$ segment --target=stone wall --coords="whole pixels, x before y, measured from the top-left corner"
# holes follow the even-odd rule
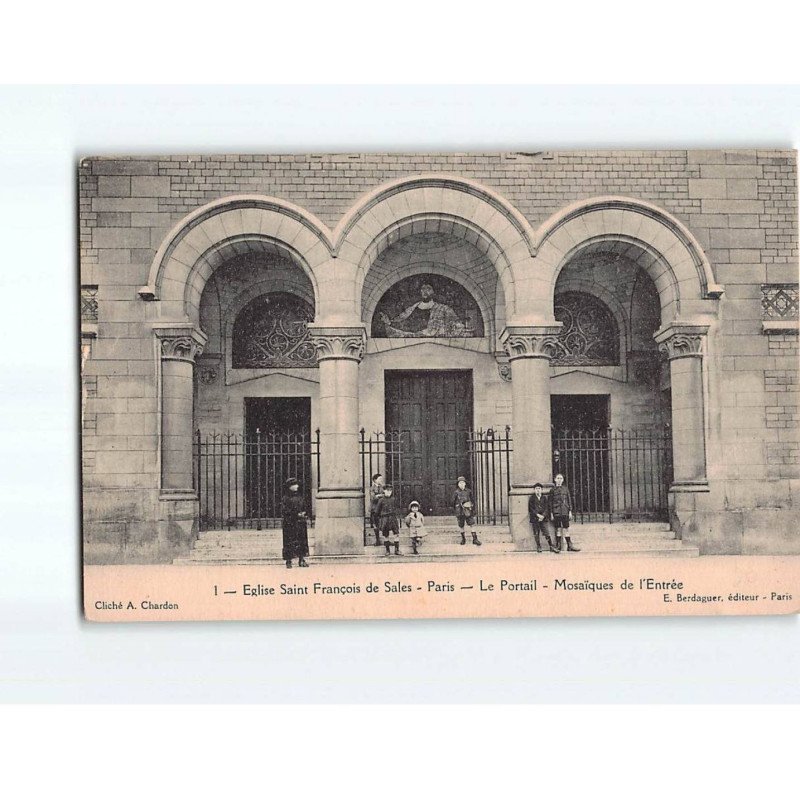
[[[580,200],[605,195],[620,195],[653,203],[673,215],[700,243],[724,292],[708,340],[705,381],[711,495],[704,501],[712,513],[758,514],[759,509],[769,509],[770,526],[734,524],[732,533],[699,533],[705,552],[746,552],[769,546],[770,530],[781,527],[780,552],[800,549],[788,530],[800,527],[797,364],[797,334],[764,330],[763,286],[798,283],[797,170],[794,151],[757,150],[703,151],[668,150],[476,154],[391,154],[188,156],[83,160],[79,169],[81,284],[97,288],[91,353],[84,365],[82,386],[84,511],[88,559],[126,561],[168,559],[175,552],[184,520],[154,522],[158,501],[160,416],[157,404],[159,365],[152,329],[159,320],[159,304],[142,302],[136,291],[146,283],[155,253],[176,223],[205,203],[232,194],[268,195],[299,205],[332,229],[359,198],[387,181],[436,171],[477,181],[504,197],[536,228],[551,215]],[[492,376],[485,416],[501,421],[508,386]],[[258,391],[275,391],[274,382],[251,384]],[[236,403],[245,388],[235,389]]]

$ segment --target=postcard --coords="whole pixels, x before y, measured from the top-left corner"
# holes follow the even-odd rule
[[[81,464],[85,616],[91,621],[782,614],[800,611],[800,390],[798,386],[798,199],[795,150],[712,150],[180,155],[84,158],[79,165]]]

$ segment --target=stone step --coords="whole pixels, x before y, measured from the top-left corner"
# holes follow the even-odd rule
[[[549,553],[543,541],[543,553],[516,550],[507,526],[477,527],[482,546],[474,546],[467,531],[467,545],[460,545],[460,530],[445,518],[439,518],[443,524],[427,528],[428,534],[420,545],[418,557],[412,555],[409,533],[404,529],[400,537],[401,556],[386,555],[384,547],[373,545],[374,535],[370,530],[364,552],[358,555],[318,557],[321,562],[351,561],[373,563],[395,560],[464,560],[478,558],[516,557],[585,558],[672,557],[691,557],[699,555],[697,547],[688,547],[676,539],[666,523],[575,523],[570,531],[574,544],[582,549],[579,553]],[[173,562],[187,564],[281,564],[282,531],[274,528],[261,530],[203,531],[190,554]],[[309,551],[314,559],[314,531],[309,529]]]
[[[494,551],[487,547],[474,549],[465,553],[456,552],[442,554],[423,551],[417,556],[403,551],[400,556],[372,553],[366,550],[364,554],[343,556],[309,556],[312,570],[315,565],[329,566],[338,563],[382,564],[401,563],[423,563],[473,561],[495,561],[499,558],[504,559],[544,559],[554,561],[564,560],[568,562],[574,560],[593,559],[664,558],[690,558],[699,556],[699,548],[686,546],[679,549],[661,549],[646,551],[641,549],[621,550],[613,553],[583,550],[579,552],[554,554],[549,552],[540,553],[525,551]],[[206,559],[194,558],[176,558],[173,563],[188,565],[262,565],[283,566],[283,560],[278,556],[263,556]]]

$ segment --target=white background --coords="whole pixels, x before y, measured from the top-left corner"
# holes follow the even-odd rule
[[[0,89],[0,188],[3,387],[0,393],[0,508],[0,701],[110,702],[714,702],[800,702],[800,624],[797,617],[662,619],[616,619],[89,625],[81,620],[79,599],[78,376],[76,163],[84,155],[239,152],[474,150],[621,147],[792,147],[800,140],[800,90],[796,87],[504,87],[238,87],[140,88],[134,87]]]

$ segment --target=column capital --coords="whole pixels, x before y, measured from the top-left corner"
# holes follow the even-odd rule
[[[669,360],[687,357],[702,357],[703,344],[709,328],[708,324],[671,323],[657,330],[653,337],[658,344],[659,352],[666,355]]]
[[[562,327],[562,322],[549,325],[510,325],[505,327],[500,336],[500,341],[511,361],[522,358],[543,358],[548,359],[552,356],[557,343],[557,337]]]
[[[188,324],[165,324],[154,326],[153,331],[159,342],[160,354],[162,361],[185,361],[191,363],[202,353],[207,341],[207,336],[201,331],[192,325]]]
[[[310,338],[317,351],[317,361],[332,359],[352,360],[359,363],[363,357],[366,346],[366,329],[364,325],[350,326],[331,326],[314,323],[308,323],[308,329]]]

